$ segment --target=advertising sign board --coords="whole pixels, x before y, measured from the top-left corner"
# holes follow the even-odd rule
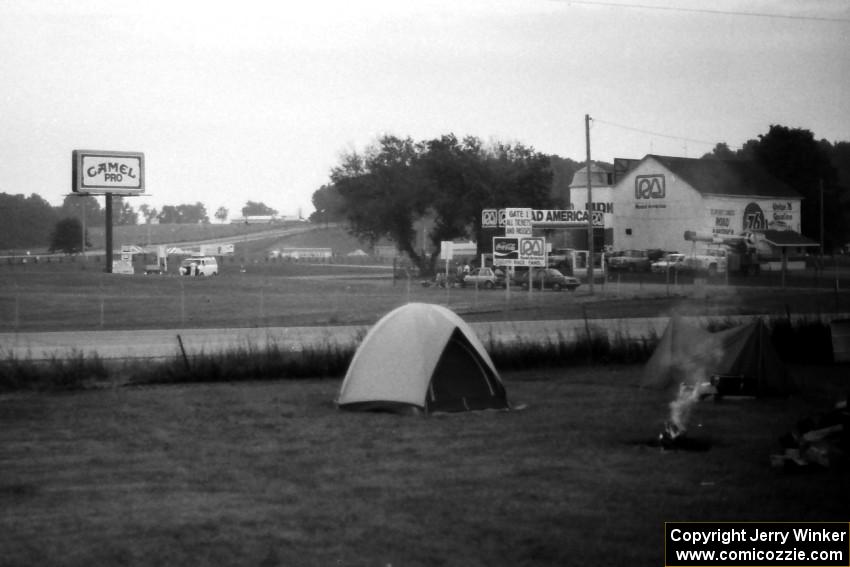
[[[493,265],[498,266],[533,266],[546,267],[546,244],[544,238],[528,237],[493,237]]]
[[[72,191],[76,193],[97,195],[102,194],[136,195],[144,192],[144,154],[137,152],[104,151],[88,150],[72,150]]]
[[[540,237],[535,238],[521,238],[519,242],[519,259],[515,266],[529,266],[546,267],[546,243],[544,238]]]
[[[532,209],[528,208],[507,208],[505,211],[505,236],[532,236]]]
[[[495,209],[482,209],[482,228],[497,228],[499,225],[499,210]]]
[[[493,262],[494,266],[513,266],[519,258],[519,238],[513,237],[493,237]]]
[[[232,256],[234,253],[234,243],[221,243],[219,244],[202,244],[200,247],[200,255],[205,256]]]
[[[600,227],[604,226],[604,216],[603,211],[593,211],[589,212],[585,209],[577,210],[534,210],[532,213],[532,220],[534,225],[542,228],[579,228],[587,226],[588,214],[591,214],[591,222],[594,227]]]

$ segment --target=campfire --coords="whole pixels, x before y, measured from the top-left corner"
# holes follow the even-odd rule
[[[681,428],[671,421],[666,421],[663,430],[658,436],[659,445],[663,448],[669,449],[676,448],[677,440],[685,434],[685,430]]]
[[[710,442],[693,438],[686,435],[689,421],[694,408],[699,400],[711,394],[710,383],[698,381],[694,384],[682,383],[674,400],[669,404],[670,410],[669,418],[665,422],[662,430],[651,444],[665,450],[704,451],[710,449]]]

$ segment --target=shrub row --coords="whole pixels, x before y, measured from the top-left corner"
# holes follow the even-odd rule
[[[339,378],[343,376],[356,349],[356,345],[342,346],[331,343],[294,352],[272,343],[262,346],[243,346],[222,352],[158,361],[107,364],[97,356],[87,356],[74,352],[71,357],[39,361],[9,357],[0,361],[0,392],[27,390],[35,391],[81,389],[105,383],[138,385],[143,384],[183,383],[306,378]],[[551,367],[599,363],[642,363],[650,357],[660,337],[654,335],[637,339],[621,336],[611,339],[605,334],[588,328],[588,332],[576,340],[569,340],[562,335],[544,342],[520,341],[503,342],[492,339],[484,343],[497,368],[504,370],[538,367]],[[820,321],[800,321],[793,323],[787,319],[769,320],[772,341],[785,362],[802,363],[821,363],[832,360],[830,332],[829,326]],[[720,320],[709,323],[710,330],[716,331],[734,325],[731,321]]]

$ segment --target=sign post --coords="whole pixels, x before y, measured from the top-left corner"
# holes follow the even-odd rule
[[[114,193],[123,196],[136,196],[144,193],[144,154],[139,152],[99,151],[95,150],[72,150],[72,193],[80,195],[105,195],[105,272],[112,273],[113,264],[112,257],[113,249],[112,210]],[[82,241],[85,245],[85,229]]]

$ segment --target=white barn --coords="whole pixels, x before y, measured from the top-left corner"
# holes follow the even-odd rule
[[[687,231],[723,236],[739,235],[745,232],[760,232],[767,236],[780,234],[781,247],[811,246],[812,241],[800,235],[802,196],[753,162],[687,158],[647,155],[619,178],[611,192],[613,207],[611,218],[613,240],[612,245],[615,250],[635,249],[690,250],[707,244],[687,242],[683,235]]]

